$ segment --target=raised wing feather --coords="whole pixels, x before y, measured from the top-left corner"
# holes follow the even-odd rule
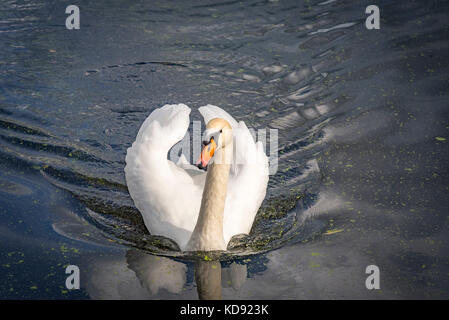
[[[207,124],[211,119],[216,118],[221,118],[228,121],[231,126],[233,129],[238,126],[237,121],[230,115],[227,112],[220,108],[216,106],[208,104],[209,105],[203,106],[198,109],[202,116],[203,116],[205,124]]]
[[[166,236],[176,241],[182,250],[186,245],[197,220],[200,205],[203,186],[194,183],[193,179],[184,169],[177,166],[167,158],[168,151],[172,146],[183,138],[188,127],[189,121],[190,108],[183,104],[177,105],[167,105],[152,112],[140,129],[136,140],[127,151],[125,173],[126,180],[130,194],[136,206],[141,213],[147,228],[152,234]]]
[[[255,217],[262,202],[265,197],[268,180],[268,159],[265,153],[261,142],[255,143],[253,138],[245,123],[241,121],[236,129],[234,129],[235,159],[228,184],[228,192],[225,207],[225,211],[223,225],[225,242],[228,243],[232,236],[239,234],[249,234]]]

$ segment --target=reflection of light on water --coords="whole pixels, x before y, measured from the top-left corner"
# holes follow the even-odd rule
[[[356,24],[356,22],[350,22],[346,23],[340,24],[329,28],[321,29],[316,30],[318,31],[310,32],[309,34],[311,35],[321,33],[325,33],[333,30],[345,28],[348,28]]]
[[[295,111],[290,113],[276,119],[272,121],[270,125],[271,127],[280,129],[289,127],[293,127],[305,121],[304,120],[299,114]]]
[[[327,214],[342,208],[344,204],[344,200],[340,197],[334,193],[324,191],[319,194],[318,199],[314,205],[303,212],[299,218],[299,223],[303,223],[306,219],[324,214]]]
[[[375,110],[358,116],[348,123],[347,121],[328,126],[324,128],[325,137],[325,141],[332,141],[334,140],[339,143],[344,143],[359,142],[362,136],[376,136],[383,130],[385,130],[391,127],[392,117],[391,115],[384,111]]]
[[[286,185],[293,184],[300,182],[304,183],[314,178],[314,176],[319,175],[320,171],[318,163],[316,159],[312,159],[306,162],[305,168],[301,175],[300,176],[291,178]]]

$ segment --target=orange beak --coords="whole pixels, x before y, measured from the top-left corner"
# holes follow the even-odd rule
[[[202,151],[199,158],[197,162],[197,166],[201,169],[207,168],[206,167],[213,156],[216,148],[216,144],[214,140],[215,139],[211,139],[209,143],[203,147]]]

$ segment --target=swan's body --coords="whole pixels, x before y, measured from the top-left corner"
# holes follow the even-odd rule
[[[215,106],[208,105],[199,109],[207,125],[217,118],[229,123],[231,138],[221,141],[214,158],[224,156],[230,160],[225,163],[212,163],[205,172],[188,163],[183,155],[177,165],[166,158],[172,146],[183,138],[188,128],[190,108],[183,104],[170,105],[154,110],[141,126],[135,142],[127,151],[125,173],[127,185],[131,196],[142,215],[146,226],[151,234],[164,236],[176,241],[181,250],[225,250],[232,235],[249,233],[256,214],[265,196],[268,179],[268,161],[261,142],[255,143],[244,122],[237,123],[227,112]]]

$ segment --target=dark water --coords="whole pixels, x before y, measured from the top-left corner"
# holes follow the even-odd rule
[[[223,298],[254,299],[369,298],[449,298],[448,200],[449,72],[449,4],[442,1],[377,1],[381,17],[381,30],[366,30],[365,24],[367,1],[197,1],[190,5],[185,1],[77,1],[81,14],[81,30],[66,30],[65,1],[5,1],[0,8],[0,298],[116,298],[185,299],[198,297],[195,275],[203,268],[214,270]],[[275,213],[286,207],[290,213],[259,222],[251,235],[263,244],[256,249],[229,255],[220,265],[195,262],[175,253],[148,235],[126,189],[123,170],[126,151],[133,141],[141,124],[153,109],[168,103],[184,103],[193,108],[192,119],[200,119],[197,108],[208,103],[218,105],[253,128],[279,129],[279,169],[270,179],[267,199],[276,199]],[[81,289],[68,291],[65,286],[65,266],[75,263],[81,271]],[[365,289],[365,267],[372,264],[380,267],[381,290]],[[305,195],[291,207],[288,202],[298,194]],[[264,234],[277,239],[267,244]]]

